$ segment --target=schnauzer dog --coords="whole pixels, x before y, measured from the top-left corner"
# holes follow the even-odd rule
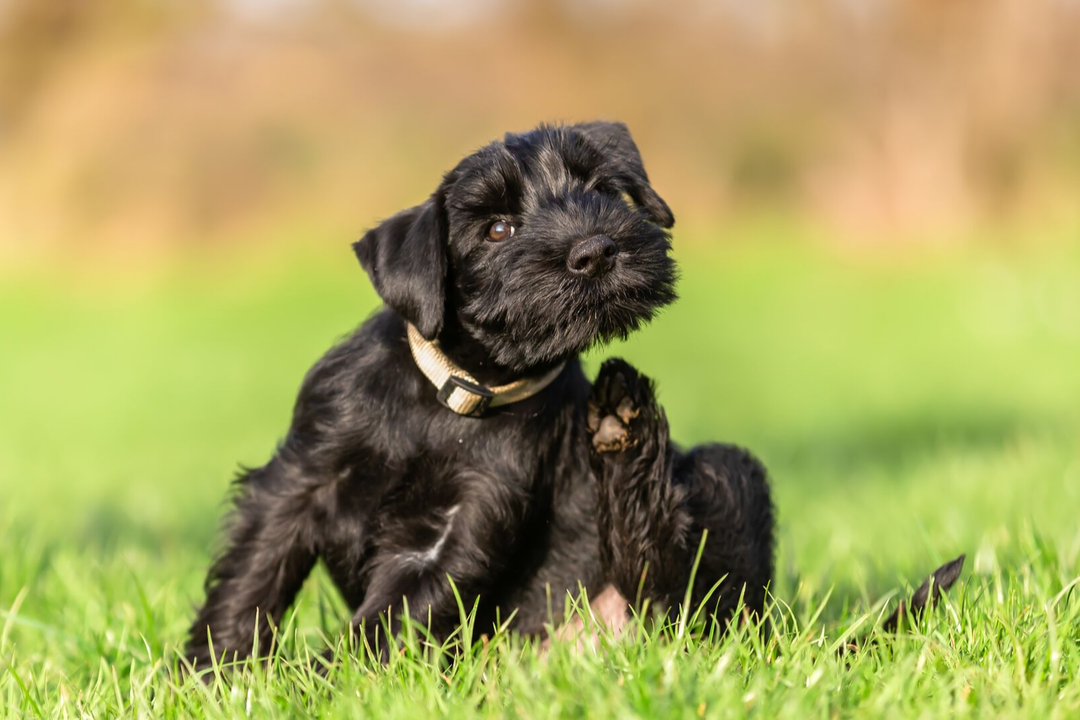
[[[773,512],[765,469],[749,452],[730,445],[709,444],[684,452],[674,446],[650,381],[621,359],[604,362],[594,385],[586,379],[577,356],[593,344],[628,335],[675,299],[675,265],[669,254],[673,213],[650,184],[635,142],[621,123],[596,122],[509,134],[460,161],[426,202],[383,221],[353,247],[385,306],[311,368],[302,384],[289,431],[270,462],[239,477],[227,548],[208,572],[205,602],[191,628],[186,655],[199,667],[210,663],[212,654],[242,657],[271,645],[273,628],[320,557],[351,608],[355,632],[386,656],[384,631],[397,632],[405,611],[443,638],[460,622],[455,588],[482,628],[509,616],[519,632],[543,636],[553,618],[550,601],[585,590],[618,621],[639,600],[663,609],[678,605],[689,588],[692,603],[707,602],[710,616],[724,621],[738,605],[761,612],[773,568]]]

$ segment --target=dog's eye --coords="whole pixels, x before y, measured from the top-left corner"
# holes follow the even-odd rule
[[[493,241],[502,241],[514,235],[515,229],[513,225],[504,221],[497,221],[491,225],[488,231],[488,238]]]

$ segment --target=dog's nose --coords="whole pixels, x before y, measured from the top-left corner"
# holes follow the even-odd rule
[[[605,235],[595,235],[584,240],[575,245],[568,256],[567,265],[572,273],[592,278],[600,277],[607,272],[614,266],[618,248],[612,239]]]

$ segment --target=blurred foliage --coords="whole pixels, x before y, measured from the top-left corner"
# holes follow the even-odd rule
[[[648,2],[644,0],[99,0],[0,0],[0,253],[54,257],[82,251],[130,254],[289,233],[300,226],[334,244],[429,193],[441,173],[469,149],[542,120],[618,118],[631,124],[657,185],[676,210],[682,227],[712,228],[749,215],[771,214],[827,228],[829,237],[845,239],[962,238],[981,227],[1030,222],[1075,227],[1080,180],[1080,3],[1067,0],[808,0]]]

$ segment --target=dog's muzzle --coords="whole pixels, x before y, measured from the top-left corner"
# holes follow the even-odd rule
[[[437,398],[441,404],[458,414],[470,417],[482,417],[489,408],[506,405],[529,398],[547,387],[563,370],[565,363],[560,364],[539,378],[525,378],[503,385],[489,388],[478,381],[468,373],[454,364],[440,349],[437,342],[426,340],[412,324],[407,324],[408,339],[412,355],[419,369],[437,389]]]

